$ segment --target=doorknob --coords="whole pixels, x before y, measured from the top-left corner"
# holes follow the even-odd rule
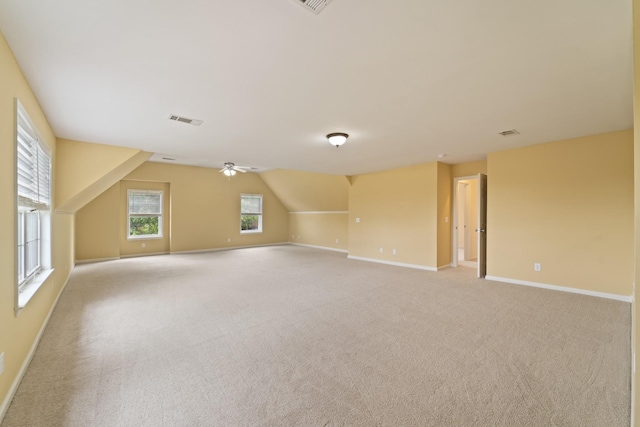
[[[480,232],[483,233],[487,231],[484,229],[475,229],[476,232]]]

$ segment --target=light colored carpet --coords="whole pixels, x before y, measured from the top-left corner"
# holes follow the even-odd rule
[[[475,279],[473,270],[461,267],[436,273],[351,260],[343,254],[292,246],[278,246],[210,253],[126,259],[76,267],[2,426],[551,426],[626,426],[630,417],[630,304],[616,301]]]

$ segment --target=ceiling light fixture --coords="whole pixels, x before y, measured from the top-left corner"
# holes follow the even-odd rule
[[[229,177],[234,176],[236,173],[236,171],[232,169],[226,169],[223,171],[224,175],[225,175]]]
[[[342,145],[346,142],[349,135],[345,133],[331,133],[326,136],[330,144],[335,145],[333,146],[338,147]]]

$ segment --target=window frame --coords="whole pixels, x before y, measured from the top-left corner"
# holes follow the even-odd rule
[[[263,202],[264,204],[264,199],[262,194],[240,194],[240,234],[258,234],[263,232],[263,213],[264,209]],[[242,200],[245,198],[258,198],[260,202],[260,212],[243,212],[242,207]],[[242,221],[244,216],[258,216],[258,228],[254,230],[250,229],[244,230],[242,228]]]
[[[164,191],[162,190],[127,189],[127,240],[144,240],[161,239],[164,237],[163,228],[164,224],[163,220],[164,212]],[[130,198],[132,194],[160,194],[160,199],[159,203],[160,207],[160,214],[153,214],[145,213],[141,214],[131,213],[130,208]],[[131,217],[158,217],[158,234],[131,235]]]
[[[51,259],[52,174],[51,150],[21,103],[16,97],[15,104],[14,155],[15,167],[14,171],[15,185],[15,217],[14,221],[15,239],[15,311],[17,315],[41,287],[53,271]],[[35,250],[29,251],[28,243],[35,243]]]

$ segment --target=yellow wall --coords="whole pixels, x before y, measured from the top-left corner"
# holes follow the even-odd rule
[[[57,168],[59,172],[57,179],[56,192],[57,203],[55,207],[57,211],[76,212],[140,165],[150,157],[151,153],[142,152],[141,150],[61,139],[57,140],[58,151]]]
[[[256,173],[237,174],[230,180],[215,169],[150,162],[146,162],[126,177],[125,181],[168,183],[170,196],[170,252],[203,250],[288,242],[288,212]],[[134,242],[120,250],[120,241],[126,233],[123,205],[121,190],[110,190],[77,212],[83,223],[78,222],[76,255],[78,260],[114,257],[114,253],[129,255],[160,251],[136,246],[142,242]],[[240,193],[253,194],[263,194],[263,233],[240,234]],[[120,231],[117,242],[113,239],[97,240],[88,237],[85,225],[97,222],[106,223]],[[110,212],[101,210],[97,205],[116,204],[120,213],[114,216]]]
[[[6,409],[7,399],[10,391],[46,318],[69,275],[73,264],[73,216],[65,214],[52,214],[52,264],[54,272],[21,312],[16,317],[14,304],[16,272],[15,227],[15,120],[15,98],[19,99],[51,150],[52,158],[53,183],[55,187],[58,169],[56,167],[56,139],[46,118],[19,67],[4,37],[0,33],[0,198],[3,202],[1,206],[0,237],[0,353],[4,353],[5,361],[5,371],[0,377],[0,399],[3,405],[0,409]]]
[[[420,165],[351,177],[352,185],[349,192],[349,252],[350,256],[436,268],[438,261],[438,217],[443,213],[438,211],[438,164],[434,162]],[[391,254],[394,247],[397,251],[397,255]],[[361,219],[359,223],[355,223],[357,218]],[[383,254],[378,250],[383,247]]]
[[[438,233],[437,238],[437,266],[441,268],[449,266],[452,260],[452,169],[451,165],[442,163],[437,163],[437,187],[438,191],[437,198],[437,208],[438,212],[437,221],[437,229]]]
[[[293,213],[289,215],[289,241],[293,243],[316,246],[344,251],[348,250],[348,213],[338,213],[330,214],[326,213],[298,214]]]
[[[544,144],[488,154],[488,174],[487,275],[492,276],[629,296],[633,278],[633,131],[623,131]],[[541,263],[542,271],[534,272],[533,263]]]
[[[636,130],[640,129],[640,0],[633,0],[634,72],[634,92],[633,96],[634,102],[634,143],[634,193],[635,198],[634,209],[635,218],[634,249],[634,262],[635,266],[634,273],[634,298],[632,316],[632,349],[635,360],[635,367],[639,366],[638,355],[640,352],[640,328],[638,324],[638,319],[640,319],[640,307],[636,300],[636,293],[637,285],[640,284],[640,132]],[[637,367],[632,379],[635,395],[632,404],[632,412],[635,416],[635,426],[640,426],[640,377]]]
[[[120,183],[117,183],[76,213],[75,220],[75,238],[76,258],[83,260],[93,260],[119,258],[120,254],[119,247],[120,223],[111,219],[120,217],[119,197],[120,191]]]
[[[285,206],[289,212],[289,242],[343,250],[348,250],[348,199],[350,183],[347,177],[316,173],[279,169],[262,173],[261,177]]]
[[[471,162],[453,165],[452,166],[452,174],[453,178],[460,177],[472,176],[477,175],[481,173],[487,175],[487,163],[486,159],[481,161]]]

